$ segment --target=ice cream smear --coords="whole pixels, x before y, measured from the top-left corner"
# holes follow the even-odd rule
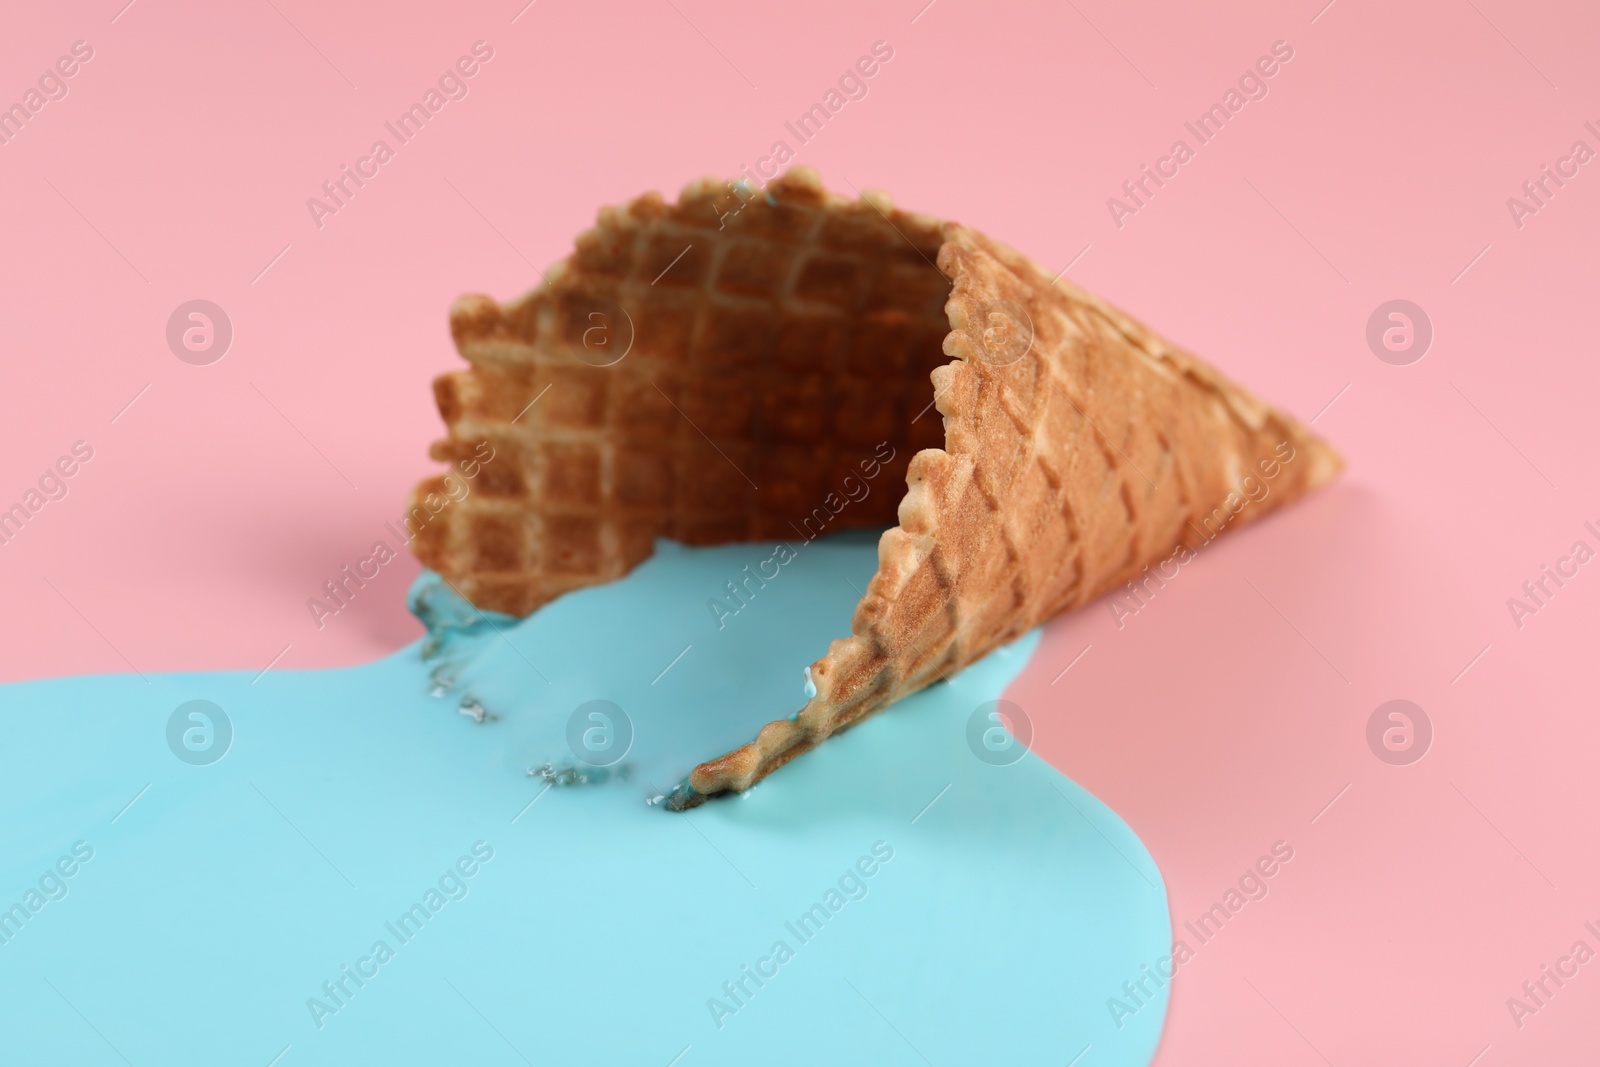
[[[553,1061],[742,1063],[1068,1062],[1090,1045],[1095,1064],[1147,1064],[1158,1041],[1168,990],[1145,977],[1171,947],[1163,879],[1137,837],[1114,813],[1032,753],[996,751],[986,713],[1035,651],[1035,633],[836,736],[743,795],[677,814],[651,803],[696,764],[804,704],[796,680],[846,627],[877,561],[874,535],[855,532],[797,545],[798,558],[734,613],[707,607],[769,544],[691,548],[666,541],[626,578],[566,594],[524,619],[480,612],[426,572],[410,595],[428,635],[389,657],[351,669],[77,677],[0,686],[0,795],[10,815],[0,831],[0,910],[18,902],[23,916],[0,928],[0,993],[13,1008],[6,1046],[16,1060],[110,1055],[85,1018],[131,1062],[268,1062],[289,1044],[296,1063],[502,1061],[512,1047]],[[37,893],[42,870],[91,848],[94,858]],[[1029,706],[1036,723],[1064,709]],[[1142,997],[1129,1014],[1130,979]]]

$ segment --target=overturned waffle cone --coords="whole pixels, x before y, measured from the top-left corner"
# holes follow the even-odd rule
[[[1184,546],[1192,549],[1332,479],[1342,465],[1335,451],[1303,426],[1100,300],[965,226],[894,209],[881,193],[853,200],[826,193],[814,171],[798,167],[762,190],[707,180],[689,186],[672,206],[654,192],[602,213],[540,287],[508,306],[470,295],[451,309],[452,336],[472,369],[440,376],[434,390],[449,433],[431,452],[472,478],[469,494],[451,493],[453,474],[422,482],[409,504],[416,554],[480,608],[524,615],[567,590],[620,577],[649,555],[656,536],[697,544],[814,537],[849,527],[890,526],[879,542],[879,563],[844,637],[809,669],[817,692],[793,718],[768,723],[753,742],[697,767],[671,800],[676,808],[752,784],[834,733],[974,661],[1058,613],[1085,603]]]

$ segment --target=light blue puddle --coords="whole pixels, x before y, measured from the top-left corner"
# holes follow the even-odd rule
[[[1067,1064],[1147,1064],[1167,1006],[1164,989],[1118,1028],[1106,1002],[1168,950],[1170,934],[1162,876],[1136,836],[1112,811],[1030,753],[1007,766],[981,760],[967,739],[974,710],[999,697],[1039,642],[1036,633],[833,739],[741,796],[675,815],[649,803],[700,761],[752,738],[760,725],[803,705],[804,668],[841,634],[876,562],[875,537],[845,534],[811,543],[719,625],[707,602],[773,552],[765,544],[693,549],[667,542],[627,579],[565,596],[525,620],[479,617],[425,574],[412,594],[433,635],[376,663],[331,671],[80,677],[0,686],[0,995],[4,1062],[98,1064],[479,1064]],[[1030,707],[1035,722],[1069,708]]]

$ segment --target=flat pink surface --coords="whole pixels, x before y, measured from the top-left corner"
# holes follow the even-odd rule
[[[1584,566],[1518,627],[1506,602],[1600,526],[1594,327],[1600,164],[1586,164],[1519,226],[1506,201],[1600,128],[1599,13],[1591,5],[1477,0],[1210,5],[987,4],[950,0],[772,6],[691,0],[596,6],[551,0],[415,5],[78,0],[8,8],[0,41],[0,100],[18,99],[80,39],[94,54],[0,151],[4,254],[0,256],[0,508],[18,501],[80,440],[94,455],[0,552],[0,675],[337,665],[377,657],[419,634],[401,601],[416,563],[397,561],[319,632],[304,601],[385,533],[440,427],[427,382],[456,364],[444,313],[460,292],[519,295],[606,203],[754,164],[782,138],[835,189],[887,188],[901,205],[970,223],[1070,275],[1315,424],[1344,451],[1350,468],[1330,491],[1207,550],[1119,628],[1105,602],[1056,623],[1011,696],[1031,712],[1042,753],[1128,818],[1162,865],[1180,934],[1280,839],[1295,856],[1179,973],[1159,1063],[1574,1064],[1600,1047],[1600,964],[1588,964],[1517,1021],[1506,1002],[1558,961],[1600,920],[1594,658],[1600,565]],[[321,229],[305,205],[479,39],[494,58]],[[1119,229],[1106,201],[1159,157],[1278,40],[1294,58]],[[164,339],[171,311],[197,297],[225,308],[236,335],[224,359],[206,367],[179,362]],[[1431,350],[1407,367],[1380,362],[1364,337],[1372,310],[1397,297],[1421,305],[1435,328]],[[1369,751],[1365,724],[1377,705],[1398,697],[1423,707],[1435,734],[1425,759],[1396,767]],[[880,39],[895,55],[809,145],[784,130]]]

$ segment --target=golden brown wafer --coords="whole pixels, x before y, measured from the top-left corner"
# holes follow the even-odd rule
[[[1122,313],[968,227],[894,209],[881,193],[852,200],[827,193],[810,168],[795,168],[760,192],[707,179],[689,186],[672,206],[653,192],[601,215],[539,287],[509,306],[471,295],[451,308],[452,335],[471,369],[440,376],[434,388],[449,434],[431,449],[435,460],[468,462],[492,449],[464,500],[434,511],[444,479],[425,480],[412,494],[416,555],[482,609],[525,615],[565,591],[622,576],[649,555],[656,536],[697,544],[812,537],[850,527],[883,526],[878,568],[855,612],[850,632],[810,668],[817,693],[793,719],[770,722],[752,743],[695,768],[674,807],[750,785],[832,734],[1136,575],[1183,544],[1193,548],[1332,479],[1342,462],[1322,439]]]

